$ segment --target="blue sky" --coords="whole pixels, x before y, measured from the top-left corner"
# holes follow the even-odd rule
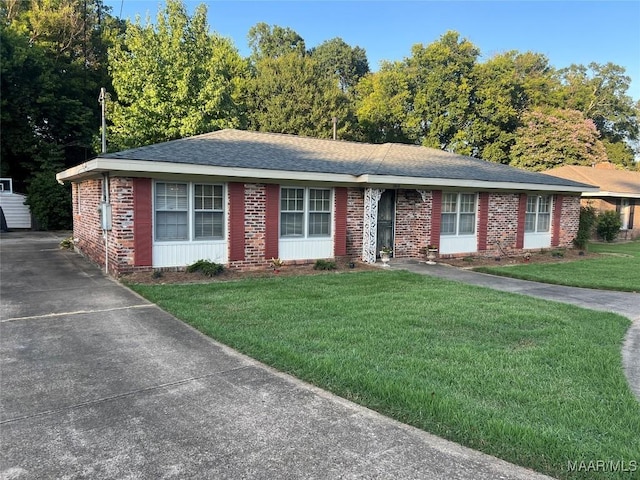
[[[628,94],[635,100],[640,100],[640,0],[612,1],[473,1],[385,1],[381,0],[287,1],[237,1],[185,0],[190,14],[198,4],[205,3],[208,8],[208,20],[212,30],[233,40],[242,55],[249,55],[246,38],[249,28],[259,22],[291,28],[304,38],[308,49],[332,38],[339,37],[352,46],[358,45],[366,50],[371,70],[377,70],[381,60],[400,60],[411,55],[411,45],[432,43],[448,30],[456,30],[481,50],[481,61],[499,53],[511,50],[530,51],[545,54],[553,67],[562,68],[574,63],[586,65],[592,62],[603,64],[610,62],[624,67],[632,80]],[[149,14],[153,20],[164,2],[157,0],[105,0],[105,4],[113,8],[112,13],[133,20],[138,13],[143,19]]]

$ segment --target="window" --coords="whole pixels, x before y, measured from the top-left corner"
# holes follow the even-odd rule
[[[476,217],[476,193],[444,193],[442,198],[441,221],[441,228],[440,230],[442,235],[471,235],[475,234]]]
[[[188,197],[187,195],[188,185],[181,183],[157,183],[155,197],[155,222],[156,240],[166,241],[173,240],[188,240]]]
[[[548,194],[543,196],[527,196],[527,202],[525,220],[525,232],[530,233],[544,233],[550,231],[551,203],[551,198]]]
[[[327,237],[331,235],[331,203],[332,197],[330,189],[283,187],[281,191],[280,207],[281,215],[280,233],[281,237]]]
[[[216,185],[194,184],[194,240],[222,239],[224,230],[223,225],[224,220],[223,201],[223,189],[222,185]]]
[[[180,241],[224,239],[224,190],[223,185],[159,182],[155,183],[155,241]]]
[[[621,223],[621,230],[625,230],[629,228],[630,212],[630,203],[628,198],[623,198],[618,200],[618,206],[620,215]]]

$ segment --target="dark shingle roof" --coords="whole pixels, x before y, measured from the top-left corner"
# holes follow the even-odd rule
[[[371,144],[302,137],[293,135],[256,132],[228,129],[191,137],[103,155],[102,158],[154,161],[212,166],[335,174],[397,176],[424,178],[454,179],[580,187],[586,185],[575,181],[540,174],[426,147],[401,144]]]

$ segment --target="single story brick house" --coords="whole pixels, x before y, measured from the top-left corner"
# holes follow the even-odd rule
[[[115,275],[138,270],[183,267],[200,259],[208,259],[235,269],[265,268],[273,257],[293,264],[338,257],[374,262],[382,246],[392,247],[395,258],[420,258],[426,245],[437,245],[440,255],[493,255],[559,246],[570,246],[578,228],[580,194],[596,189],[585,184],[419,146],[399,144],[369,144],[229,129],[100,156],[57,174],[58,182],[72,182],[75,248]]]
[[[548,170],[543,173],[557,177],[600,186],[597,191],[585,191],[582,195],[582,205],[594,207],[599,212],[614,210],[620,214],[622,226],[619,238],[626,239],[634,239],[640,237],[640,208],[635,207],[640,204],[640,172],[621,170],[609,162],[603,162],[590,166],[564,166]]]

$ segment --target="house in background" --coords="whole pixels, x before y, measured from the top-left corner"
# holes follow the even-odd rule
[[[610,210],[615,210],[620,214],[622,226],[619,238],[626,239],[632,239],[640,237],[640,208],[635,207],[640,204],[640,172],[622,170],[618,169],[611,162],[604,162],[590,166],[564,166],[549,170],[544,173],[552,176],[600,186],[599,191],[584,192],[582,196],[582,204],[585,206],[589,205],[593,207],[599,212]]]
[[[26,195],[14,192],[12,179],[8,178],[0,178],[0,207],[6,220],[6,225],[8,229],[31,229],[32,226],[30,208],[25,203]]]
[[[59,182],[72,182],[75,247],[115,275],[132,271],[185,266],[203,258],[238,269],[264,268],[276,257],[292,264],[342,256],[374,263],[382,246],[391,246],[395,257],[420,258],[423,247],[436,244],[441,255],[493,255],[559,246],[571,246],[579,224],[580,194],[597,189],[585,184],[418,146],[398,144],[369,144],[229,129],[104,155],[57,174]]]

